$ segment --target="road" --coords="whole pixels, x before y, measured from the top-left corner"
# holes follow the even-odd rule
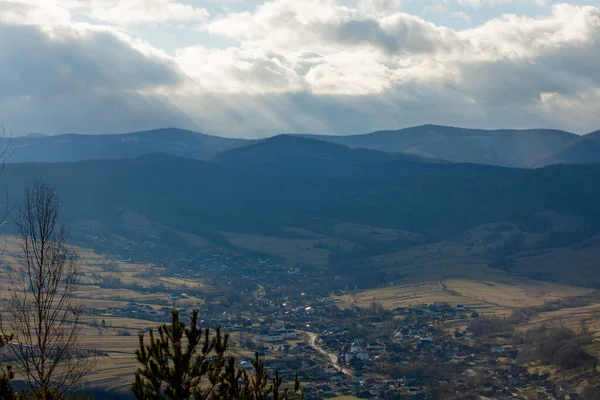
[[[318,336],[316,333],[310,332],[305,332],[308,336],[309,340],[308,341],[309,346],[313,347],[316,351],[328,357],[335,369],[343,373],[348,376],[353,376],[352,372],[348,369],[341,366],[338,362],[338,357],[334,354],[324,349],[316,343]]]

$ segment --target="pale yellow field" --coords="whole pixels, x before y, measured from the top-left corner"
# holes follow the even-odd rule
[[[486,253],[487,245],[482,239],[493,229],[494,223],[467,231],[460,239],[413,247],[394,253],[373,257],[373,268],[384,270],[391,269],[404,275],[403,279],[393,282],[393,286],[369,290],[353,295],[340,296],[337,300],[343,305],[354,304],[365,307],[372,302],[380,302],[385,308],[392,308],[436,302],[459,303],[484,313],[507,314],[515,308],[539,305],[549,301],[570,296],[581,296],[594,290],[575,286],[557,284],[509,275],[502,271],[488,267]],[[532,242],[540,239],[535,235],[525,234],[525,242]],[[502,232],[504,237],[512,232]],[[411,283],[403,284],[404,280]]]
[[[461,240],[445,241],[432,245],[418,246],[402,251],[373,258],[373,267],[379,269],[393,269],[405,275],[405,279],[395,282],[393,286],[369,290],[353,295],[341,296],[335,299],[340,307],[355,305],[366,307],[373,302],[378,302],[388,309],[438,302],[461,304],[485,314],[507,315],[516,308],[537,305],[566,296],[579,296],[592,292],[592,289],[556,284],[507,275],[498,270],[488,268],[485,254],[486,246],[479,241],[488,231],[480,227],[470,231]],[[150,264],[138,264],[110,261],[88,249],[76,248],[81,260],[82,284],[75,295],[88,307],[101,310],[110,307],[121,307],[132,301],[158,308],[161,304],[170,305],[168,298],[172,291],[182,292],[191,289],[211,290],[202,281],[162,277],[164,269]],[[138,332],[157,324],[139,319],[115,317],[100,315],[87,318],[83,346],[108,352],[108,356],[101,358],[97,367],[86,379],[87,384],[112,389],[129,387],[136,367],[134,352],[138,344]],[[308,262],[317,267],[325,267],[332,247],[350,251],[356,246],[353,242],[298,230],[289,230],[305,239],[263,237],[223,232],[235,246],[276,254],[291,262]],[[581,319],[589,319],[588,328],[600,336],[600,304],[580,308],[538,314],[529,323],[528,328],[540,324],[562,324],[575,328],[579,327]],[[378,236],[382,241],[398,239],[411,233],[341,223],[336,229],[347,237]],[[118,278],[124,284],[137,284],[146,288],[160,284],[165,285],[166,293],[144,294],[130,289],[104,289],[99,286],[103,278]],[[5,238],[4,263],[15,264],[14,254],[18,249],[14,238]],[[6,272],[0,272],[0,299],[6,299],[10,292]],[[190,298],[176,302],[178,307],[199,307],[203,299]],[[189,242],[194,241],[200,247],[208,244],[202,238],[184,237]],[[107,327],[97,326],[103,318]],[[248,351],[239,351],[242,356],[250,356]],[[525,240],[536,240],[532,235]],[[129,215],[135,221],[137,215]],[[353,397],[338,397],[349,400]]]
[[[80,258],[81,285],[78,286],[75,295],[86,308],[99,310],[102,314],[85,316],[83,322],[85,326],[81,342],[83,348],[99,350],[109,355],[100,357],[97,367],[85,378],[84,385],[112,389],[128,389],[133,379],[133,373],[137,367],[134,354],[139,342],[138,335],[143,329],[158,325],[158,323],[141,319],[109,316],[101,311],[109,307],[122,307],[132,301],[142,304],[146,304],[156,309],[161,307],[157,302],[170,307],[173,303],[168,299],[172,291],[182,291],[188,289],[210,289],[200,281],[177,278],[161,277],[162,269],[152,265],[128,263],[117,261],[109,261],[105,257],[85,248],[75,248]],[[104,289],[97,285],[105,277],[118,278],[124,284],[137,284],[148,288],[162,283],[169,292],[146,294],[128,289]],[[2,259],[4,265],[16,265],[15,256],[19,250],[16,240],[12,237],[3,237],[0,246],[5,249]],[[10,297],[10,283],[7,271],[0,271],[0,300]],[[199,307],[204,300],[191,297],[184,300],[177,300],[177,308]],[[105,327],[100,326],[104,318]]]
[[[591,304],[586,306],[545,312],[537,314],[529,321],[527,325],[521,327],[521,329],[527,329],[538,326],[543,324],[552,327],[567,327],[577,331],[581,329],[584,324],[587,329],[595,334],[596,338],[600,338],[600,304]]]
[[[492,276],[488,276],[488,280],[451,279],[405,285],[399,285],[383,288],[368,290],[352,295],[341,296],[337,298],[340,305],[356,305],[365,307],[374,302],[379,302],[386,308],[390,309],[437,302],[446,302],[450,304],[461,304],[485,314],[508,314],[515,308],[537,305],[559,298],[583,295],[594,291],[591,289],[562,285],[525,279],[502,276],[502,279],[496,279]]]

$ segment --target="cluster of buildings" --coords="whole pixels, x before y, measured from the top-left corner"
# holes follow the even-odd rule
[[[200,255],[185,251],[173,254],[176,268],[167,269],[171,275],[188,279],[212,277],[220,280],[222,292],[199,306],[201,310],[201,325],[211,327],[221,325],[223,331],[231,333],[233,348],[256,351],[265,359],[268,368],[276,369],[286,381],[292,382],[296,373],[307,389],[307,397],[317,399],[346,395],[362,398],[390,399],[405,398],[415,399],[512,398],[567,399],[562,386],[551,383],[549,377],[532,373],[517,362],[518,348],[502,341],[479,337],[468,329],[469,322],[479,317],[479,311],[460,304],[428,304],[373,312],[357,307],[345,307],[335,302],[332,296],[297,290],[305,283],[319,279],[319,271],[306,271],[297,267],[280,268],[271,260],[257,257],[235,258],[219,254]],[[131,301],[124,306],[98,311],[106,315],[125,316],[160,322],[168,322],[171,308]],[[252,368],[251,359],[241,358],[239,362],[242,368]],[[232,301],[225,290],[232,290],[237,297]],[[191,308],[180,311],[183,318],[191,313]],[[182,298],[179,292],[172,301]]]

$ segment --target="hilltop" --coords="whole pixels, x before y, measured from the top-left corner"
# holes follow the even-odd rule
[[[281,151],[281,161],[296,147],[292,159],[302,151],[320,151],[315,141],[333,143],[356,149],[369,149],[380,153],[358,152],[351,157],[364,159],[377,154],[384,159],[382,152],[400,154],[406,159],[422,158],[464,163],[474,163],[510,167],[536,167],[559,163],[582,163],[600,161],[600,156],[595,145],[597,135],[591,134],[582,137],[565,131],[545,129],[504,130],[485,130],[433,125],[424,125],[404,129],[381,131],[357,135],[279,135],[271,138],[250,140],[220,137],[192,131],[173,128],[160,129],[123,134],[103,135],[66,134],[53,136],[38,134],[15,138],[11,141],[12,155],[7,162],[55,162],[78,161],[93,159],[121,159],[162,152],[175,156],[197,159],[216,159],[249,157],[259,150],[265,154],[274,150]],[[228,155],[219,153],[241,148],[251,146],[247,151],[233,152]],[[314,140],[310,143],[297,140],[301,138]],[[260,143],[267,143],[263,146],[251,147]],[[342,148],[338,148],[341,157]],[[270,145],[277,142],[278,146]]]

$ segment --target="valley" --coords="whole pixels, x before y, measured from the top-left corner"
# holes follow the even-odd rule
[[[358,148],[294,136],[282,136],[224,150],[211,157],[184,158],[165,154],[146,154],[132,158],[96,159],[57,163],[8,163],[0,178],[0,192],[17,199],[24,183],[40,176],[59,189],[63,222],[71,228],[71,241],[80,258],[79,282],[74,296],[85,305],[83,346],[100,354],[99,363],[78,388],[101,398],[127,398],[136,366],[135,354],[140,334],[168,321],[175,307],[185,320],[198,308],[203,328],[220,326],[231,335],[229,354],[236,356],[239,368],[250,368],[255,350],[290,383],[297,371],[311,398],[346,396],[392,398],[397,393],[418,398],[460,398],[493,393],[520,398],[542,396],[541,388],[556,396],[594,391],[600,380],[592,366],[600,356],[600,275],[596,266],[600,249],[600,192],[596,184],[600,173],[598,164],[552,166],[535,170],[449,162],[437,159]],[[6,241],[1,282],[3,302],[11,295],[7,275],[17,256],[13,224],[7,222],[2,233]],[[553,342],[561,360],[542,355],[536,337]]]
[[[449,305],[454,313],[477,314],[479,318],[510,318],[521,310],[540,309],[515,325],[515,330],[523,332],[544,326],[580,329],[581,321],[587,321],[586,328],[600,341],[600,292],[592,288],[525,278],[486,266],[486,250],[495,244],[482,239],[494,226],[481,226],[468,231],[459,239],[409,247],[387,254],[378,254],[369,258],[370,271],[345,273],[341,270],[329,271],[329,263],[336,252],[354,251],[363,241],[376,237],[385,243],[403,237],[418,238],[408,232],[343,223],[337,227],[333,236],[296,228],[285,228],[294,238],[283,238],[220,232],[228,247],[219,247],[208,238],[174,232],[186,240],[190,247],[158,246],[152,239],[115,241],[111,252],[101,252],[80,246],[75,249],[81,257],[80,283],[76,295],[86,306],[84,345],[101,353],[98,365],[81,386],[82,390],[103,389],[105,398],[126,396],[136,364],[134,356],[139,334],[169,320],[171,307],[179,308],[185,318],[194,307],[201,310],[202,323],[210,328],[220,324],[231,336],[231,354],[247,365],[256,348],[267,358],[267,364],[278,369],[290,379],[288,368],[302,365],[302,380],[318,397],[380,393],[376,383],[385,380],[400,391],[455,390],[454,383],[439,387],[428,381],[397,381],[379,368],[376,359],[390,353],[375,349],[368,350],[369,360],[359,365],[340,361],[339,347],[364,335],[354,331],[357,322],[366,317],[365,323],[379,325],[377,338],[364,339],[389,345],[399,342],[393,336],[402,331],[405,310],[418,310]],[[429,334],[443,343],[456,332],[468,333],[473,317],[451,316]],[[4,268],[9,268],[17,251],[14,237],[5,236]],[[130,215],[127,220],[132,231],[141,232],[136,225],[152,230],[148,220]],[[455,366],[453,372],[443,372],[438,380],[461,381]],[[497,339],[480,339],[472,336],[464,343],[499,343]],[[593,340],[586,350],[593,356],[600,357],[600,348]],[[487,368],[475,358],[467,364],[481,373]],[[379,320],[371,320],[374,307],[381,307]],[[465,382],[464,390],[488,390]],[[374,274],[378,280],[377,288],[362,284],[373,279]],[[6,297],[11,291],[4,280],[1,291]],[[414,346],[422,341],[416,336],[405,343]],[[568,301],[584,302],[572,308]],[[384,276],[397,276],[394,281],[386,281]],[[290,338],[277,337],[289,331]],[[540,383],[534,380],[532,384],[530,391]],[[527,239],[535,244],[535,235]]]
[[[0,400],[600,400],[600,0],[0,0]]]

